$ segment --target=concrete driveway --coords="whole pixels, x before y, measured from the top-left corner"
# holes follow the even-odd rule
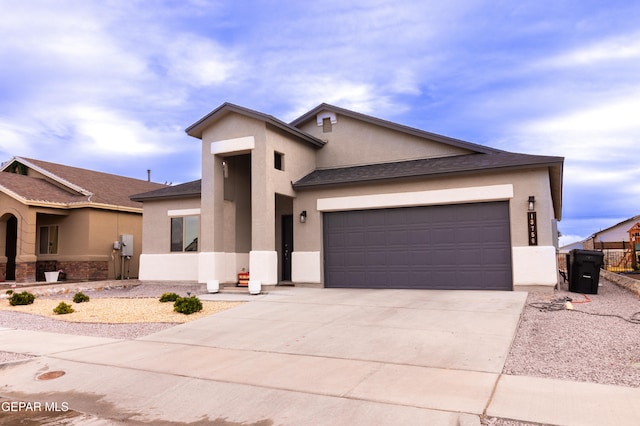
[[[251,303],[193,322],[183,324],[137,340],[100,339],[13,330],[0,330],[3,350],[37,353],[44,357],[3,367],[1,394],[21,400],[65,402],[73,410],[94,416],[105,424],[159,422],[259,425],[284,424],[406,424],[479,425],[479,417],[489,404],[515,332],[527,293],[511,292],[399,290],[372,290],[291,288],[274,290],[265,295],[254,296]],[[37,374],[54,370],[66,371],[65,376],[47,381],[33,380]],[[211,299],[230,297],[222,294],[202,296]]]

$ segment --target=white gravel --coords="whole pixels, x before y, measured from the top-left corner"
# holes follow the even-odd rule
[[[601,280],[597,295],[585,295],[567,292],[566,285],[552,295],[530,294],[508,357],[503,372],[507,374],[557,378],[596,383],[640,387],[640,324],[627,322],[621,318],[629,319],[635,314],[640,321],[640,299],[636,295],[605,280]],[[574,310],[544,311],[536,305],[565,297],[573,299]]]
[[[605,280],[601,279],[597,295],[585,295],[567,292],[566,284],[552,294],[530,293],[515,337],[503,370],[504,374],[533,376],[636,387],[640,387],[640,324],[625,321],[633,316],[640,317],[640,297]],[[72,323],[21,313],[0,311],[0,327],[128,339],[134,339],[173,326],[173,324],[159,323],[124,324]],[[154,283],[125,288],[83,291],[91,297],[158,297],[165,292],[200,294],[200,285],[172,285]],[[567,297],[573,299],[574,311],[540,309],[540,303],[544,304]],[[509,420],[483,417],[481,424],[495,426],[522,426],[528,424]],[[0,351],[0,363],[22,359],[27,356]],[[73,293],[40,297],[71,298]]]
[[[552,294],[530,293],[513,343],[503,370],[503,374],[535,376],[634,387],[640,387],[640,324],[630,323],[618,317],[600,315],[617,315],[627,319],[640,317],[640,297],[601,278],[597,295],[585,295],[567,292],[566,284]],[[539,303],[546,303],[566,297],[573,299],[574,310],[544,311],[537,307]],[[480,423],[487,426],[529,426],[534,424],[483,416]],[[587,298],[591,302],[580,303]]]
[[[24,313],[0,310],[0,327],[28,330],[43,331],[70,334],[125,339],[133,339],[151,334],[176,325],[171,323],[146,323],[124,324],[89,323],[75,323]],[[114,297],[135,298],[159,297],[166,292],[173,292],[186,296],[188,292],[194,295],[201,293],[199,284],[174,284],[158,283],[140,284],[136,281],[132,281],[128,287],[118,287],[120,282],[106,282],[104,288],[92,289],[94,288],[82,289],[82,292],[92,298],[110,298]],[[30,358],[28,355],[0,351],[0,363]],[[48,299],[65,300],[72,299],[76,291],[70,291],[66,293],[37,295],[39,298]]]

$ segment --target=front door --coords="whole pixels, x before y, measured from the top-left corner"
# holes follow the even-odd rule
[[[7,258],[6,271],[6,281],[14,281],[15,279],[16,256],[17,252],[17,219],[15,216],[11,216],[6,223],[6,238],[5,245],[6,249],[5,254]]]
[[[291,271],[292,269],[291,254],[293,250],[293,215],[282,215],[282,232],[281,269],[281,281],[291,281]]]

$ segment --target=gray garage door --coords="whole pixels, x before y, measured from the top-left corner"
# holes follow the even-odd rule
[[[325,287],[352,288],[474,289],[512,290],[511,254],[508,201],[483,203],[337,212],[324,213],[324,261]]]

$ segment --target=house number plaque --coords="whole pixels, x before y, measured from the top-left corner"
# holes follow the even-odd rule
[[[538,244],[537,225],[537,221],[536,212],[528,212],[528,221],[527,219],[528,227],[528,234],[529,246],[537,246]]]

